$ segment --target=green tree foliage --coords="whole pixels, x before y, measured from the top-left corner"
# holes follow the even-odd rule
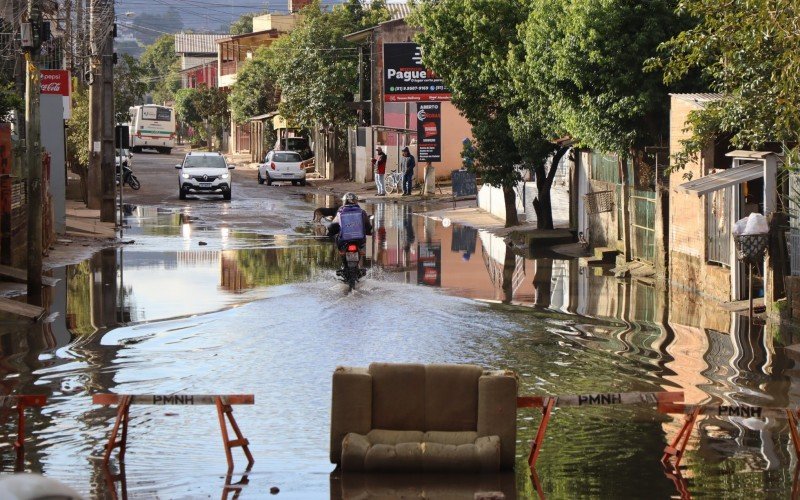
[[[147,46],[140,59],[140,64],[148,84],[148,89],[153,95],[153,102],[160,103],[174,100],[174,96],[181,85],[180,72],[180,61],[174,50],[174,35],[163,35]]]
[[[213,136],[221,140],[221,135],[227,124],[229,113],[227,94],[220,88],[203,86],[197,88],[181,89],[175,93],[175,109],[178,116],[181,120],[197,129],[205,128],[207,132],[207,144],[211,146]]]
[[[13,82],[7,82],[9,83],[0,84],[0,122],[5,121],[6,118],[12,110],[16,110],[20,111],[24,109],[24,102],[20,96],[17,93],[16,87]]]
[[[796,163],[797,151],[796,146],[800,141],[800,63],[800,7],[796,0],[756,0],[745,2],[712,2],[700,0],[681,0],[678,6],[696,22],[696,26],[677,35],[661,46],[661,57],[652,61],[654,67],[665,68],[665,82],[671,83],[685,79],[690,72],[699,70],[710,81],[710,85],[695,90],[711,90],[721,94],[721,99],[694,113],[690,120],[695,136],[684,144],[683,164],[719,134],[730,135],[733,146],[756,149],[766,142],[783,142]]]
[[[89,161],[89,129],[88,124],[90,120],[89,103],[89,93],[88,88],[80,85],[73,90],[72,99],[72,117],[68,120],[67,139],[68,156],[72,171],[84,177]]]
[[[518,41],[517,26],[526,20],[528,2],[521,0],[441,0],[421,2],[412,15],[410,23],[423,28],[416,38],[422,47],[425,66],[441,76],[452,92],[452,102],[470,122],[476,142],[473,156],[475,168],[487,183],[503,188],[506,208],[506,226],[517,225],[517,219],[514,187],[522,179],[516,165],[523,161],[511,128],[510,119],[514,112],[515,100],[512,95],[510,66],[507,62]]]
[[[238,123],[244,123],[249,117],[267,113],[276,110],[280,96],[277,91],[274,74],[270,67],[276,52],[271,50],[267,47],[260,47],[255,53],[252,59],[246,63],[237,75],[237,79],[229,95],[229,103],[233,119]]]
[[[675,12],[677,0],[651,0],[643,3],[624,0],[532,0],[531,13],[524,29],[526,89],[538,99],[548,100],[553,124],[548,128],[575,137],[582,144],[602,151],[618,153],[622,157],[645,146],[657,143],[666,132],[668,97],[660,72],[643,72],[644,62],[655,53],[658,46],[679,32],[684,23]]]
[[[114,68],[114,95],[115,119],[117,123],[124,123],[130,121],[129,108],[137,104],[141,103],[144,96],[147,91],[147,83],[144,82],[145,74],[143,69],[136,59],[127,54],[123,54],[121,58],[121,63]]]
[[[311,128],[317,125],[333,130],[342,136],[347,127],[355,121],[354,113],[347,106],[357,89],[357,60],[355,46],[344,39],[345,35],[389,18],[383,2],[374,2],[370,9],[364,9],[359,2],[349,2],[343,6],[336,6],[330,11],[322,11],[319,0],[315,1],[303,10],[304,19],[295,30],[273,43],[268,49],[274,53],[271,65],[276,83],[281,93],[280,111],[282,115],[302,127]]]

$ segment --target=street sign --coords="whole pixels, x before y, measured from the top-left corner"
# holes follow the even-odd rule
[[[441,162],[441,136],[442,132],[441,115],[441,103],[436,102],[434,103],[419,103],[417,107],[417,130],[418,162]]]
[[[389,102],[444,101],[450,100],[451,95],[441,79],[422,65],[421,47],[415,43],[385,43],[383,47],[384,55],[384,68],[383,72],[384,84],[384,101]]]

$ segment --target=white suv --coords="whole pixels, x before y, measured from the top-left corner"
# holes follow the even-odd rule
[[[179,184],[179,199],[184,200],[188,192],[203,193],[222,193],[224,200],[230,200],[232,187],[230,170],[234,169],[233,165],[227,165],[225,158],[220,153],[212,152],[191,152],[186,154],[182,163],[174,166],[179,170],[178,180]]]

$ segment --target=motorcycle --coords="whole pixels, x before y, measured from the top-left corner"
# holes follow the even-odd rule
[[[132,169],[125,164],[123,164],[122,170],[123,180],[124,184],[128,184],[133,190],[139,190],[141,186],[139,181],[133,173]],[[118,186],[119,184],[119,173],[117,173],[116,180]]]
[[[358,245],[354,243],[350,243],[338,250],[342,259],[342,267],[336,271],[336,275],[342,279],[349,287],[351,291],[354,289],[359,279],[366,275],[366,270],[361,267],[361,257]]]
[[[362,267],[361,250],[356,243],[349,243],[340,248],[337,246],[342,263],[340,268],[336,272],[336,276],[346,283],[351,291],[355,289],[357,282],[366,275],[366,270]],[[325,228],[327,236],[333,240],[336,245],[336,235],[339,231],[338,224],[332,222],[333,217],[322,217],[319,221]],[[374,218],[370,217],[371,221]]]

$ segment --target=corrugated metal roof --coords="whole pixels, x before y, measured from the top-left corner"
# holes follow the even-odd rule
[[[175,34],[175,53],[188,53],[217,54],[217,48],[216,41],[229,36],[224,34],[205,34],[183,33]]]
[[[724,170],[678,185],[677,189],[682,192],[699,196],[706,194],[738,184],[763,177],[764,173],[764,167],[762,163],[747,163],[737,167]]]
[[[386,6],[391,16],[391,20],[403,19],[411,14],[411,6],[406,3],[387,3]]]

